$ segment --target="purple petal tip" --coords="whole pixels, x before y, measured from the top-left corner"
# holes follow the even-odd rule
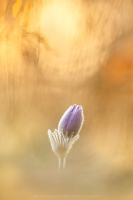
[[[75,110],[76,106],[76,104],[74,105],[73,106],[72,112]]]

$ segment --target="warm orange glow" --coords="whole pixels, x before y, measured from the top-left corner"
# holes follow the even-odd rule
[[[133,38],[131,37],[132,38],[128,37],[130,38],[123,42],[124,45],[121,45],[118,49],[114,49],[114,50],[107,63],[104,72],[104,77],[106,84],[109,84],[113,86],[125,85],[129,90],[130,86],[130,85],[133,81],[132,82],[133,72],[133,58],[132,60],[133,52]]]
[[[17,2],[12,6],[12,10],[14,19],[16,19],[16,17],[19,17],[20,21],[22,24],[27,26],[29,22],[29,18],[32,4],[32,0],[28,0],[30,1],[24,3],[23,5],[22,2],[23,4],[22,0],[17,0]]]
[[[22,4],[22,0],[17,0],[15,4],[14,4],[12,8],[13,12],[13,15],[15,19],[20,10]]]

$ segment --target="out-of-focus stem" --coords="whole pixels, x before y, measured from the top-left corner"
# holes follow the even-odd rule
[[[64,158],[60,158],[59,156],[59,169],[60,171],[65,169],[66,160],[65,156]]]
[[[66,157],[64,157],[63,160],[63,169],[65,169],[66,161]]]

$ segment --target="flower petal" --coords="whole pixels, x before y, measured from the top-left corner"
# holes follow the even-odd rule
[[[72,133],[74,137],[76,135],[77,135],[81,128],[83,123],[84,118],[83,113],[82,106],[77,106],[75,110],[73,112],[67,125],[66,130],[65,130],[67,135],[70,136]]]
[[[66,128],[71,116],[73,112],[76,107],[76,105],[72,106],[70,106],[63,115],[59,122],[58,127],[58,131],[63,131],[64,135],[66,132]]]

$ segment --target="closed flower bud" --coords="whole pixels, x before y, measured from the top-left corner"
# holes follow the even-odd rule
[[[72,136],[72,137],[78,134],[79,133],[83,123],[84,117],[83,118],[83,113],[82,106],[78,106],[74,105],[75,106],[70,106],[66,111],[62,117],[58,125],[58,131],[62,131],[64,135],[69,137]]]

